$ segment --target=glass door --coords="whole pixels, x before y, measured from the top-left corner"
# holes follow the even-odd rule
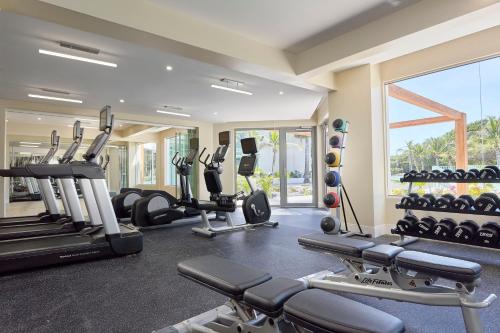
[[[315,151],[316,137],[314,128],[284,128],[280,130],[280,147],[280,159],[283,163],[280,163],[281,185],[281,207],[287,207],[316,206],[317,201],[316,176],[316,164]]]

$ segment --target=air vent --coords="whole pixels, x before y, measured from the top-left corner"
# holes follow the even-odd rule
[[[164,105],[163,107],[168,110],[178,111],[182,111],[184,109],[181,107],[174,106],[168,105]]]
[[[99,54],[100,50],[95,48],[93,48],[86,46],[81,45],[63,41],[60,41],[59,44],[62,47],[80,51],[93,54]]]
[[[70,95],[70,92],[53,89],[47,88],[40,88],[40,90],[46,92],[59,94]]]

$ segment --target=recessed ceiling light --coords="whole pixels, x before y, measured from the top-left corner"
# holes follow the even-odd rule
[[[10,120],[7,119],[4,121],[8,122]]]
[[[122,127],[124,125],[120,124],[119,123],[119,127]]]
[[[75,103],[79,103],[80,104],[84,102],[80,100],[62,98],[58,97],[49,96],[32,94],[28,94],[28,97],[34,98],[51,100],[67,102]]]
[[[118,64],[97,60],[83,57],[75,56],[63,53],[56,52],[42,49],[39,49],[39,53],[41,54],[54,56],[63,58],[85,62],[96,64],[104,66],[116,68]]]
[[[173,69],[173,67],[169,65],[167,66],[166,67],[167,72],[168,71],[172,71]]]
[[[120,101],[119,99],[120,103],[124,103],[125,102],[124,99],[120,99]]]
[[[191,115],[182,113],[166,111],[162,110],[156,110],[157,113],[167,114],[172,115],[184,117],[191,117]]]
[[[218,112],[214,112],[213,115],[218,115]]]
[[[21,145],[23,144],[19,145],[20,147],[33,148],[39,148],[39,146],[33,145]]]
[[[28,152],[19,152],[20,155],[32,155],[32,153]]]
[[[38,142],[20,142],[20,144],[35,145],[39,145],[42,143]]]
[[[285,93],[283,91],[279,91],[279,95],[283,95]]]
[[[38,117],[37,120],[39,120],[39,121],[43,119],[40,117]]]

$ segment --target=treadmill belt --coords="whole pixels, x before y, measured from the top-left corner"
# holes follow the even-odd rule
[[[31,224],[23,225],[7,226],[0,228],[0,240],[3,240],[16,238],[31,237],[49,235],[54,235],[60,233],[65,233],[76,232],[75,228],[70,228],[70,226],[65,226],[59,223],[45,223],[43,224]]]
[[[56,249],[58,248],[91,245],[92,243],[92,237],[86,235],[74,234],[70,234],[68,235],[62,235],[46,237],[18,239],[14,240],[0,241],[0,258],[8,256],[19,255],[28,255],[32,252],[36,252]]]

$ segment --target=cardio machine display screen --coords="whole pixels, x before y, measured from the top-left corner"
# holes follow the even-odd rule
[[[109,127],[111,126],[111,116],[110,107],[108,106],[104,106],[100,112],[100,123],[99,125],[100,131],[104,131]]]
[[[230,133],[229,131],[219,132],[219,145],[223,145],[228,146],[230,143]]]

